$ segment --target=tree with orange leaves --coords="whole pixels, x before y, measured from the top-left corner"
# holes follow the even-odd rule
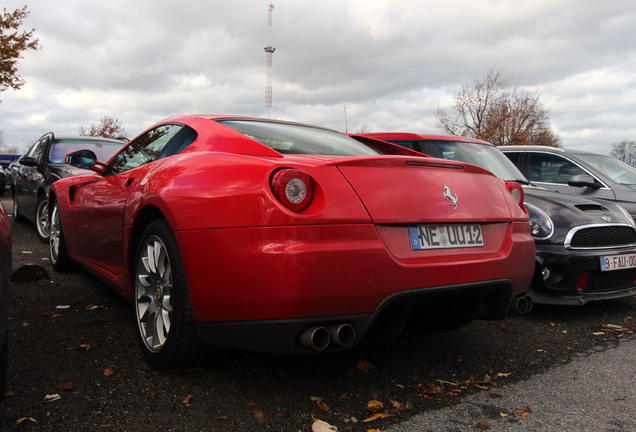
[[[550,126],[549,110],[541,103],[539,95],[516,87],[510,87],[507,79],[503,77],[501,69],[493,68],[482,79],[476,79],[472,85],[463,85],[454,98],[452,109],[448,111],[437,110],[438,125],[447,133],[453,135],[466,136],[485,140],[499,146],[508,145],[546,145],[560,147],[560,139],[552,130]]]

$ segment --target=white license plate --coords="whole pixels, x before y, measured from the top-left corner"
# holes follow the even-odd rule
[[[636,254],[624,254],[620,255],[601,256],[600,259],[601,271],[610,271],[633,268],[636,268]]]
[[[419,224],[417,225],[409,225],[409,229],[411,245],[412,250],[446,249],[453,248],[465,248],[484,247],[484,241],[481,224],[446,224],[442,225],[428,224]]]

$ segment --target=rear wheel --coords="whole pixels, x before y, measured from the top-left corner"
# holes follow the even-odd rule
[[[35,217],[37,233],[38,237],[41,242],[46,244],[49,243],[49,238],[50,232],[48,212],[48,202],[47,197],[43,195],[39,198],[38,203],[36,209],[36,213]]]
[[[53,267],[56,271],[64,271],[70,269],[72,265],[69,257],[67,251],[62,228],[58,203],[55,199],[51,206],[51,217],[49,242],[50,248],[50,260]]]
[[[179,368],[206,363],[221,352],[202,343],[196,332],[192,315],[184,269],[176,241],[168,223],[162,219],[151,222],[143,233],[137,252],[133,275],[134,293],[134,302],[139,340],[143,352],[149,363],[158,368]]]

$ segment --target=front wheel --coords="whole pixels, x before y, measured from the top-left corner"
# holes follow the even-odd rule
[[[50,260],[53,268],[57,271],[64,271],[70,269],[72,265],[67,251],[61,221],[58,202],[56,200],[52,202],[51,209],[50,234],[49,238]]]
[[[156,368],[180,368],[209,362],[212,356],[220,353],[201,342],[196,332],[192,315],[184,269],[176,240],[167,222],[162,219],[153,221],[145,230],[138,247],[133,275],[134,293],[134,302],[139,341],[143,352],[149,363]]]
[[[41,242],[46,244],[49,243],[50,228],[49,224],[48,209],[48,202],[47,197],[43,195],[39,198],[38,203],[36,209],[36,213],[35,217],[37,232],[38,237]]]

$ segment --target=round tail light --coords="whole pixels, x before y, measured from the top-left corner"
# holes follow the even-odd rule
[[[290,210],[296,212],[301,212],[307,208],[313,199],[313,186],[311,177],[302,170],[286,168],[275,172],[272,176],[270,183],[272,191],[281,204]]]
[[[519,183],[515,182],[506,182],[506,186],[508,190],[511,194],[519,206],[526,212],[524,204],[524,193],[523,189]]]

